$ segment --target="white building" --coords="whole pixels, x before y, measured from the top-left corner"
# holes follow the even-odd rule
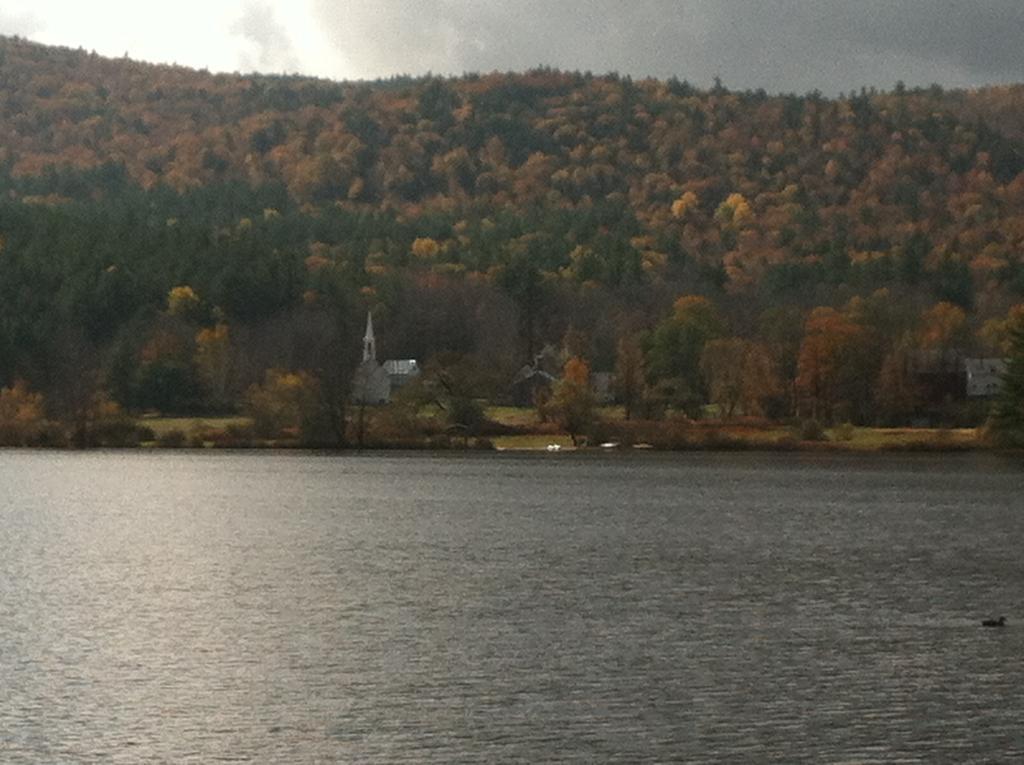
[[[362,361],[355,371],[352,388],[352,398],[355,403],[375,405],[389,402],[391,391],[391,383],[388,373],[376,360],[376,346],[372,320],[372,314],[368,312],[366,328],[363,340],[363,356]]]
[[[354,375],[352,388],[353,392],[352,396],[354,403],[375,405],[387,403],[390,399],[392,392],[419,376],[420,370],[416,359],[398,359],[388,360],[381,364],[377,360],[376,345],[372,319],[372,314],[368,312],[366,328],[363,340],[363,358]]]
[[[964,364],[966,383],[966,397],[971,398],[985,398],[997,396],[1002,391],[1002,379],[1007,369],[1006,360],[999,358],[965,358]]]
[[[416,359],[392,359],[384,362],[383,367],[389,378],[392,391],[400,388],[420,375],[421,372]]]

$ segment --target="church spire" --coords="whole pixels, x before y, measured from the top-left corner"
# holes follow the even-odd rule
[[[363,340],[363,361],[376,361],[376,347],[372,319],[372,312],[368,311],[367,316],[367,321],[365,334]]]

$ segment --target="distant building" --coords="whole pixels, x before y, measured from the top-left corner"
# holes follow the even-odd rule
[[[538,398],[550,395],[557,378],[551,374],[531,364],[522,366],[514,377],[510,385],[512,402],[518,406],[532,406],[537,402]]]
[[[392,359],[384,362],[383,367],[389,378],[392,391],[395,391],[419,376],[421,372],[416,359]]]
[[[511,402],[518,406],[533,406],[538,400],[550,395],[559,379],[565,361],[564,355],[551,345],[547,345],[535,355],[532,363],[523,365],[514,376],[509,386]],[[591,388],[597,403],[603,405],[612,403],[614,399],[614,375],[609,372],[595,372],[590,375]]]
[[[566,359],[566,355],[551,344],[547,344],[534,356],[532,368],[542,371],[556,379],[562,372]]]
[[[998,395],[1002,389],[1002,379],[1007,369],[1006,360],[998,358],[964,358],[964,367],[967,398],[990,398]]]
[[[368,312],[366,328],[363,340],[363,358],[354,375],[353,382],[353,402],[361,404],[375,405],[387,403],[390,399],[392,393],[420,375],[421,371],[417,361],[413,359],[386,360],[383,364],[378,363],[375,337],[372,319],[372,313]]]
[[[519,406],[533,406],[539,399],[550,395],[561,371],[564,359],[561,353],[552,345],[545,345],[533,358],[532,363],[524,364],[516,373],[509,385],[509,396],[513,404]]]
[[[386,403],[390,400],[391,390],[391,381],[388,373],[376,360],[376,346],[372,320],[372,314],[368,312],[366,329],[363,340],[363,358],[353,377],[352,398],[355,403],[374,405]]]

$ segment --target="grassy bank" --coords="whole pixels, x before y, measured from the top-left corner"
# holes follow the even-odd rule
[[[812,428],[753,420],[722,421],[708,420],[692,421],[681,417],[655,421],[626,421],[619,406],[600,409],[597,423],[586,442],[591,448],[605,444],[616,444],[623,448],[638,446],[667,450],[719,449],[724,450],[781,450],[879,452],[894,451],[957,451],[987,448],[984,440],[977,429],[855,427],[847,424],[825,429]],[[522,429],[521,434],[493,437],[494,447],[508,449],[545,449],[550,443],[571,449],[572,442],[567,434],[558,433],[550,424],[539,423],[535,410],[501,407],[487,410],[488,416],[501,424]]]
[[[620,408],[611,407],[600,410],[598,422],[579,448],[638,447],[670,451],[697,450],[840,451],[861,452],[924,451],[959,451],[989,448],[977,429],[903,428],[876,428],[845,425],[823,429],[809,429],[764,421],[692,421],[682,418],[648,421],[625,421]],[[401,429],[388,419],[387,410],[381,409],[367,417],[364,446],[375,449],[486,449],[542,451],[553,445],[565,450],[574,449],[570,435],[559,431],[552,423],[542,423],[533,408],[491,407],[485,411],[491,427],[474,436],[458,432],[446,432],[428,418],[427,424],[409,422]],[[138,420],[139,427],[151,434],[142,445],[154,447],[268,447],[293,448],[301,446],[295,437],[270,440],[254,438],[251,419],[243,417],[145,417]]]
[[[174,432],[180,432],[188,435],[207,431],[226,430],[233,427],[242,428],[251,427],[252,423],[251,419],[244,417],[238,416],[234,417],[145,417],[138,420],[138,424],[151,430],[156,438],[164,437]]]

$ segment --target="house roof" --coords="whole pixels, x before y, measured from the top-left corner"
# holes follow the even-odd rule
[[[1007,365],[1005,360],[1001,358],[964,358],[964,364],[965,370],[969,376],[984,375],[1001,375],[1005,373]]]
[[[545,371],[534,367],[530,365],[524,365],[517,373],[512,380],[512,384],[516,385],[528,380],[532,380],[539,379],[549,383],[557,382],[557,378]]]

